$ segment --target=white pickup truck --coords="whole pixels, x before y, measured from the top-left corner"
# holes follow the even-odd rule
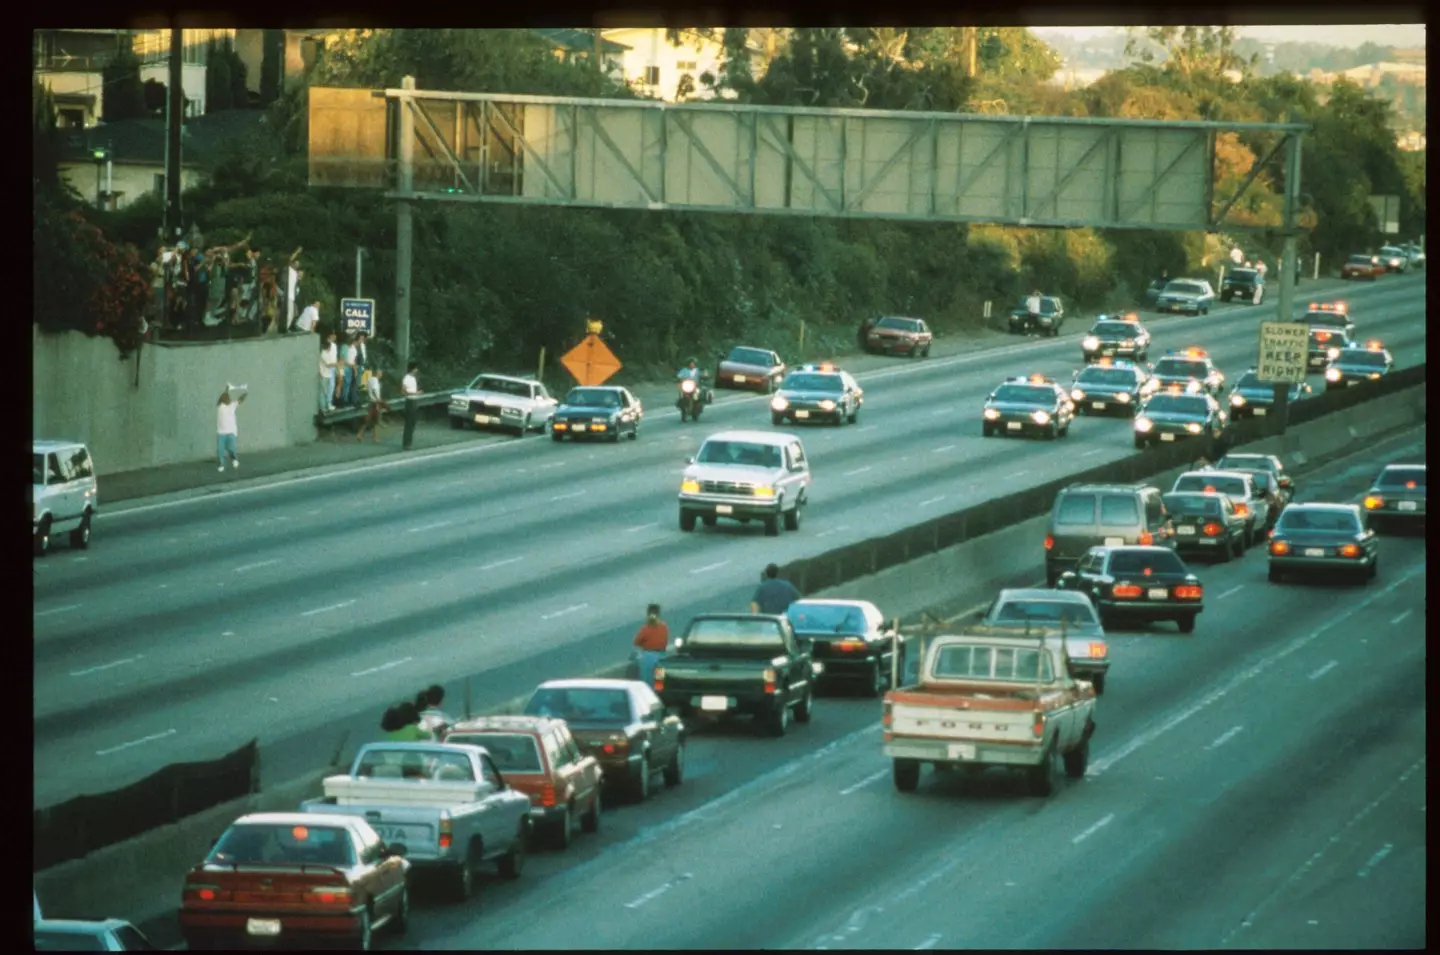
[[[1089,740],[1094,730],[1095,692],[1092,683],[1070,677],[1062,637],[1046,632],[1035,638],[982,635],[937,636],[931,639],[921,662],[918,684],[892,689],[883,700],[884,753],[893,759],[894,784],[902,792],[915,791],[925,762],[944,770],[960,768],[973,772],[996,766],[1024,772],[1031,794],[1046,797],[1053,791],[1057,760],[1062,760],[1068,777],[1082,778],[1088,765]]]
[[[553,418],[559,402],[548,391],[545,385],[534,379],[482,373],[466,386],[452,394],[448,410],[451,426],[458,429],[470,426],[514,431],[520,437],[532,430],[543,432]]]
[[[530,797],[507,785],[484,749],[475,745],[415,743],[374,743],[360,748],[349,774],[326,777],[323,796],[302,802],[303,812],[361,816],[367,821],[388,845],[404,844],[406,857],[417,870],[440,869],[448,875],[453,895],[463,900],[472,893],[475,869],[485,862],[496,861],[500,874],[513,879],[521,874],[529,831]]]

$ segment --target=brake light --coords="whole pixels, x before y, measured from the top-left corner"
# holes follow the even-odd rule
[[[628,739],[615,739],[603,744],[601,748],[603,753],[607,755],[613,755],[628,750]]]
[[[1154,538],[1152,534],[1148,531],[1142,531],[1139,537],[1139,543],[1142,545],[1149,545],[1153,544]]]
[[[1124,599],[1140,597],[1142,591],[1141,587],[1129,584],[1121,584],[1112,588],[1112,595],[1117,598]]]
[[[1361,552],[1357,544],[1347,544],[1340,548],[1340,555],[1344,557],[1351,557],[1349,558],[1359,557]]]
[[[1416,486],[1416,482],[1412,480],[1406,482],[1406,489],[1414,489]]]
[[[1238,503],[1234,505],[1235,515],[1243,517],[1249,515],[1250,511],[1248,505],[1242,503]]]
[[[846,640],[837,644],[837,648],[844,651],[857,651],[866,649],[866,643],[863,641]]]
[[[453,822],[447,815],[441,818],[439,829],[439,848],[443,849],[447,849],[451,847],[453,839]]]
[[[764,692],[768,694],[774,694],[776,690],[777,671],[772,668],[768,668],[761,673],[764,680]]]
[[[325,886],[312,889],[307,893],[311,899],[323,905],[343,904],[348,905],[351,900],[351,891],[349,887],[341,886]]]
[[[1046,716],[1043,711],[1037,710],[1034,714],[1034,721],[1032,727],[1032,731],[1035,737],[1040,738],[1044,736],[1046,721]]]
[[[1290,553],[1290,547],[1288,543],[1284,541],[1271,540],[1269,550],[1272,555],[1282,556]]]
[[[1364,505],[1367,510],[1372,510],[1377,509],[1383,506],[1384,500],[1382,497],[1374,495],[1365,496]]]
[[[217,901],[220,897],[220,890],[218,886],[195,884],[186,886],[183,894],[186,901]]]
[[[664,690],[665,671],[663,667],[656,666],[653,675],[653,687],[655,691],[659,692]]]
[[[540,795],[541,806],[552,807],[556,804],[556,794],[554,786],[547,783],[542,787]]]
[[[1106,644],[1099,642],[1091,642],[1088,646],[1088,650],[1090,658],[1102,658],[1106,656],[1108,652]]]
[[[1174,593],[1177,599],[1197,600],[1202,598],[1203,592],[1203,588],[1197,585],[1183,585],[1175,588]]]
[[[1047,551],[1053,549],[1055,542],[1053,535],[1046,535],[1044,542],[1044,547]]]
[[[1214,537],[1219,535],[1223,530],[1221,526],[1213,522],[1205,524],[1203,530],[1207,536]]]

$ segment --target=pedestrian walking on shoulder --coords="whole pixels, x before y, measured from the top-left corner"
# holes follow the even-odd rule
[[[218,470],[224,473],[227,456],[233,469],[239,469],[236,444],[238,433],[236,412],[239,404],[245,400],[247,392],[242,390],[238,399],[232,401],[231,394],[232,386],[227,384],[226,390],[222,392],[217,401],[217,448]]]
[[[418,382],[418,363],[412,361],[408,364],[407,372],[402,381],[402,389],[405,399],[405,419],[403,437],[403,448],[407,450],[411,448],[413,441],[413,436],[418,417],[418,403],[417,399],[420,394],[420,388]]]
[[[767,565],[762,575],[762,580],[753,597],[750,605],[751,613],[780,615],[785,613],[790,604],[802,597],[799,591],[787,580],[779,576],[779,567],[772,563]]]
[[[1042,304],[1041,292],[1037,289],[1026,299],[1029,326],[1027,332],[1031,335],[1038,335],[1039,325],[1039,320]]]
[[[333,398],[335,390],[336,371],[338,362],[338,350],[335,334],[332,332],[326,336],[326,343],[320,354],[319,368],[320,382],[320,410],[324,413],[335,411]]]
[[[357,442],[362,441],[366,430],[370,430],[374,443],[379,441],[378,432],[383,412],[389,410],[389,406],[383,401],[381,387],[383,370],[378,369],[366,373],[366,390],[369,402],[369,410],[357,433]]]
[[[645,623],[638,630],[632,642],[638,650],[638,678],[648,685],[652,684],[655,667],[663,657],[669,645],[669,633],[667,625],[660,618],[661,606],[652,602],[647,608]]]

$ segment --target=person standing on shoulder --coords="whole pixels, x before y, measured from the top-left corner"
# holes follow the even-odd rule
[[[661,606],[653,603],[647,607],[646,621],[637,632],[632,642],[638,650],[638,678],[648,685],[652,685],[655,667],[664,655],[669,645],[669,633],[667,625],[660,619]]]
[[[239,465],[236,447],[238,433],[237,418],[236,414],[239,403],[245,400],[248,393],[242,390],[238,400],[232,401],[231,394],[232,387],[228,385],[217,400],[217,447],[218,471],[224,472],[228,455],[232,468],[237,469]]]
[[[412,361],[408,364],[407,372],[402,381],[402,389],[405,399],[405,419],[403,437],[403,448],[407,450],[412,446],[414,432],[418,416],[418,404],[417,399],[420,394],[420,388],[418,384],[418,363]]]
[[[320,376],[320,408],[323,414],[334,411],[335,378],[338,361],[338,349],[335,332],[331,332],[326,337],[326,343],[320,354],[319,372]]]
[[[779,577],[779,567],[772,563],[767,565],[762,575],[762,580],[753,597],[750,605],[751,613],[777,615],[784,614],[791,603],[802,598],[801,594],[789,581]]]
[[[434,740],[433,734],[421,726],[419,710],[414,703],[406,701],[395,706],[396,717],[394,723],[398,727],[387,734],[387,739],[396,742],[430,742]]]
[[[417,694],[416,705],[419,709],[420,726],[434,734],[437,739],[442,739],[448,729],[455,722],[440,708],[445,695],[443,687],[437,684],[431,686]]]
[[[368,396],[369,406],[367,417],[363,420],[357,433],[357,442],[362,441],[367,428],[371,432],[373,441],[378,444],[378,434],[381,417],[383,412],[389,410],[389,406],[382,399],[382,369],[376,369],[366,373],[366,392]]]
[[[1037,288],[1026,300],[1026,308],[1028,316],[1028,324],[1027,333],[1031,335],[1038,334],[1040,316],[1042,304],[1041,292]]]

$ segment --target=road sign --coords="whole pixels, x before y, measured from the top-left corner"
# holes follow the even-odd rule
[[[1395,195],[1372,195],[1367,198],[1375,212],[1380,231],[1387,235],[1394,235],[1399,233],[1400,197]]]
[[[602,384],[620,370],[622,365],[606,345],[594,334],[590,334],[577,346],[561,358],[561,362],[581,386],[590,386]]]
[[[341,300],[341,330],[348,335],[362,333],[373,337],[375,329],[375,301],[370,299],[346,298]]]
[[[1305,382],[1308,372],[1307,362],[1308,356],[1309,328],[1308,324],[1297,322],[1261,322],[1257,376],[1261,382],[1276,384],[1297,384]]]

